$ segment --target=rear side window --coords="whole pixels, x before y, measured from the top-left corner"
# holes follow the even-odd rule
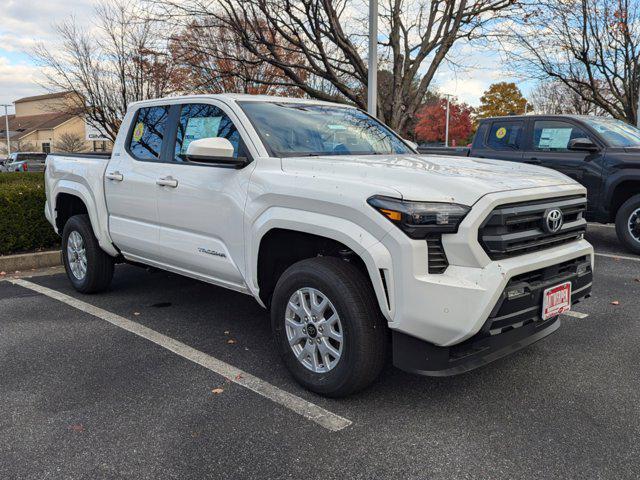
[[[571,140],[578,138],[590,138],[581,128],[569,123],[560,121],[536,121],[534,125],[534,140],[533,145],[535,150],[546,151],[568,151],[568,145]]]
[[[160,158],[163,140],[167,129],[167,122],[169,110],[169,106],[154,106],[140,109],[132,126],[133,129],[130,136],[129,150],[132,156],[140,160],[159,160]]]
[[[234,148],[234,157],[242,156],[246,156],[238,130],[228,115],[223,112],[219,107],[208,104],[187,104],[182,107],[176,138],[176,142],[174,156],[174,161],[179,162],[183,162],[189,145],[192,141],[204,138],[216,138],[220,137],[225,138],[230,141]]]
[[[487,146],[495,150],[519,150],[521,146],[523,127],[523,122],[494,122],[492,125],[486,142]]]

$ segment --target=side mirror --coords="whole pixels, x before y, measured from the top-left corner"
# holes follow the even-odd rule
[[[599,147],[592,142],[589,138],[576,138],[569,141],[568,146],[567,145],[568,150],[576,151],[580,151],[595,152],[599,150]]]
[[[212,137],[192,141],[189,145],[185,157],[187,161],[194,163],[198,163],[229,167],[234,168],[241,168],[248,164],[248,159],[245,157],[234,157],[234,148],[232,144],[228,139],[219,137]]]

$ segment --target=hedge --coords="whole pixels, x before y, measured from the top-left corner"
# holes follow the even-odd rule
[[[0,255],[4,255],[51,248],[59,245],[59,238],[44,216],[45,194],[43,173],[37,172],[2,172],[0,176]]]

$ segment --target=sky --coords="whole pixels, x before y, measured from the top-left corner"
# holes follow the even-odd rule
[[[95,0],[0,0],[4,4],[0,9],[0,104],[11,104],[15,99],[48,92],[41,86],[43,73],[30,56],[30,52],[39,41],[54,46],[56,42],[54,25],[74,15],[78,20],[91,18]],[[440,68],[435,78],[436,88],[442,93],[452,94],[462,101],[474,106],[478,105],[482,94],[491,84],[500,81],[515,81],[509,76],[507,67],[502,61],[498,52],[485,48],[462,46],[456,50],[456,61],[462,62],[465,68],[451,68],[446,65]],[[519,84],[525,95],[530,90],[531,84]]]

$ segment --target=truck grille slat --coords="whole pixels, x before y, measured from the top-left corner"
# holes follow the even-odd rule
[[[502,205],[494,209],[483,223],[479,230],[479,241],[491,259],[497,260],[549,248],[573,241],[582,237],[586,231],[586,221],[583,216],[586,209],[586,196],[579,195]],[[543,227],[545,212],[553,208],[561,209],[563,216],[563,225],[557,233],[548,233]]]

